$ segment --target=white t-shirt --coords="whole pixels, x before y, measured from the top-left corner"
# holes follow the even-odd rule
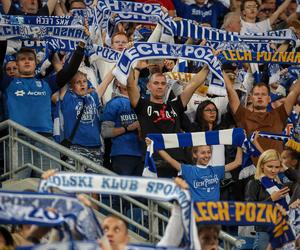
[[[248,33],[259,33],[266,32],[272,30],[271,24],[270,23],[270,19],[267,19],[260,22],[253,23],[245,22],[245,21],[241,19],[241,25],[242,23],[241,32],[239,33],[243,34]]]
[[[211,101],[215,104],[218,109],[218,123],[220,123],[221,119],[221,115],[227,113],[228,97],[226,96],[211,98],[206,96],[202,96],[198,94],[194,93],[191,98],[187,106],[187,110],[185,112],[191,122],[194,122],[194,119],[198,105],[202,102],[206,100],[210,100]]]

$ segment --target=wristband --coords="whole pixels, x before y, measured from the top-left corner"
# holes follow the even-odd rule
[[[141,69],[139,68],[135,68],[133,69],[139,72],[141,72]]]
[[[129,132],[128,131],[127,126],[122,127],[125,129],[125,133]]]

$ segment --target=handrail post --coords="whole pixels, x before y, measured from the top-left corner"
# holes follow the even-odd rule
[[[17,131],[11,126],[8,127],[9,135],[9,168],[10,178],[11,180],[14,176],[15,170],[17,170],[18,166],[18,160],[19,156],[18,151],[18,144],[16,140],[15,139],[17,135]]]
[[[154,217],[153,212],[153,202],[150,200],[148,200],[148,220],[149,226],[148,224],[149,228],[149,241],[152,242],[153,242],[154,235],[153,230],[153,222],[154,218],[152,217]]]
[[[159,224],[158,217],[154,214],[158,212],[158,204],[153,202],[152,200],[148,200],[149,218],[149,241],[151,242],[155,242],[156,240],[156,235],[160,234],[159,233]]]

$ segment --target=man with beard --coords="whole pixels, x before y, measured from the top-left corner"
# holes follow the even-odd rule
[[[238,126],[244,128],[248,136],[255,131],[272,132],[272,133],[281,134],[287,123],[287,119],[292,111],[293,107],[297,100],[297,98],[300,93],[300,80],[297,80],[292,89],[282,104],[269,112],[267,112],[267,107],[271,100],[269,87],[265,83],[260,83],[254,86],[250,95],[253,105],[253,110],[249,110],[241,105],[238,95],[234,88],[232,83],[224,71],[223,73],[230,105],[235,120]],[[283,145],[282,142],[265,138],[259,138],[258,141],[263,150],[272,149],[277,149],[280,153],[283,149]]]

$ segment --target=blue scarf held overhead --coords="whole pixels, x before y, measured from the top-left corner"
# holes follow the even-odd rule
[[[1,207],[6,209],[10,208],[13,212],[21,206],[26,208],[26,212],[23,217],[20,217],[18,213],[14,214],[10,214],[11,216],[9,220],[11,223],[24,222],[31,220],[33,221],[38,214],[38,218],[37,224],[45,226],[52,226],[54,225],[48,221],[52,219],[47,217],[50,214],[44,211],[49,208],[54,208],[57,214],[63,217],[64,221],[69,227],[70,231],[75,231],[85,240],[93,240],[100,239],[103,234],[102,230],[91,208],[85,206],[75,198],[67,195],[48,194],[6,191],[0,191],[0,201]],[[30,217],[26,218],[27,214]],[[65,234],[63,238],[67,237]],[[26,213],[31,211],[31,213]]]
[[[147,148],[145,159],[145,164],[144,169],[143,176],[152,177],[157,177],[157,173],[155,164],[152,156],[154,152],[159,150],[166,149],[174,148],[195,146],[206,145],[229,145],[242,146],[246,139],[245,131],[240,128],[231,129],[214,131],[187,133],[158,134],[147,134],[147,136],[152,142]]]
[[[75,41],[81,41],[85,42],[87,39],[82,25],[82,21],[76,18],[64,17],[40,17],[26,16],[10,18],[13,16],[2,16],[0,19],[0,40],[7,40],[11,39],[18,40],[43,40],[56,38],[67,39]]]
[[[166,201],[176,200],[181,208],[184,228],[185,232],[185,237],[190,247],[192,250],[194,242],[192,238],[193,238],[191,218],[192,212],[191,197],[189,192],[180,188],[172,181],[168,179],[154,179],[138,177],[120,176],[108,176],[91,174],[73,173],[67,173],[61,172],[50,177],[46,180],[41,180],[39,190],[45,192],[51,187],[55,187],[66,192],[95,193],[119,195],[141,196],[145,198]]]
[[[133,63],[138,60],[169,58],[178,58],[203,62],[207,64],[212,72],[223,82],[222,86],[218,85],[213,85],[209,86],[210,90],[210,93],[214,93],[218,95],[226,95],[226,92],[222,75],[220,63],[214,55],[211,49],[212,48],[190,45],[168,44],[158,43],[135,43],[132,47],[123,51],[121,56],[113,72],[113,73],[120,82],[125,85],[129,74],[130,68]]]
[[[275,192],[279,191],[282,187],[282,184],[281,186],[275,181],[277,180],[273,180],[266,176],[264,176],[260,179],[262,185],[265,189],[270,195],[271,196],[273,192]],[[290,202],[290,198],[288,194],[283,198],[282,198],[274,202],[280,204],[285,209],[288,211],[289,208],[288,205]]]

